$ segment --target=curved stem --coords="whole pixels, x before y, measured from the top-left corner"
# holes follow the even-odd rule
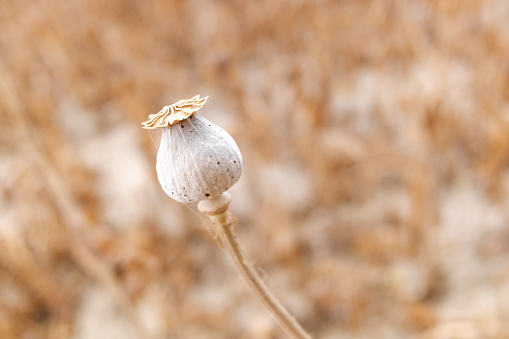
[[[226,248],[232,258],[234,263],[251,289],[266,308],[274,317],[278,322],[291,337],[297,339],[311,339],[311,337],[270,291],[253,267],[246,259],[234,232],[230,215],[228,209],[222,213],[215,215],[209,215],[214,223],[217,234],[224,248]]]

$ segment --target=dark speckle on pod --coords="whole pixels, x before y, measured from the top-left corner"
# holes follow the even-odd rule
[[[217,196],[231,187],[239,180],[242,170],[242,156],[234,140],[229,134],[200,115],[194,114],[189,118],[162,129],[161,145],[158,152],[156,168],[159,181],[165,192],[179,202],[199,201]]]

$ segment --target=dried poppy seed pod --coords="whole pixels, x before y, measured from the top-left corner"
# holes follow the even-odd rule
[[[242,157],[240,151],[232,137],[225,131],[201,116],[194,113],[203,106],[207,98],[201,98],[197,96],[187,100],[181,100],[173,105],[167,106],[157,114],[149,116],[149,120],[143,123],[144,128],[163,128],[161,142],[157,157],[156,169],[159,181],[165,193],[175,200],[183,203],[216,197],[230,188],[239,180],[242,170]]]

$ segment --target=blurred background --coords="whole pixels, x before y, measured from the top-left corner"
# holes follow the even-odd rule
[[[287,338],[252,295],[225,254],[211,238],[195,206],[179,204],[165,195],[156,180],[155,161],[160,131],[142,131],[140,123],[166,105],[198,94],[211,97],[200,113],[232,134],[244,155],[244,175],[231,191],[239,238],[276,295],[316,338],[509,338],[509,2],[505,0],[385,0],[179,1],[1,0],[0,5],[0,115],[3,120],[0,147],[0,338],[151,338]]]

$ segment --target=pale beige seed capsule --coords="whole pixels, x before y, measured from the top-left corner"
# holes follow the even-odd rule
[[[186,100],[182,100],[177,103],[164,109],[157,115],[151,115],[144,126],[154,126],[163,128],[161,142],[157,157],[156,169],[159,181],[164,191],[172,198],[180,202],[198,201],[216,197],[230,188],[239,180],[242,170],[242,156],[233,138],[225,131],[198,114],[188,109],[183,115],[178,105],[186,107]],[[169,117],[165,127],[161,126],[161,118],[164,114]],[[201,100],[198,96],[188,100],[197,101]],[[201,105],[197,105],[198,109],[203,106],[204,100]]]

